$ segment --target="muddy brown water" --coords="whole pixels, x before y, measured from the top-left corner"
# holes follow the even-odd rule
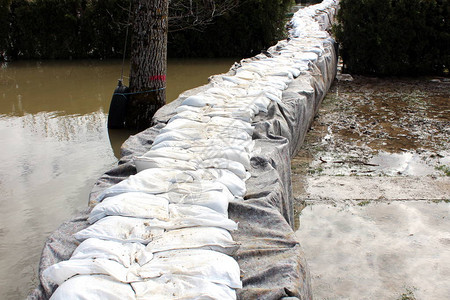
[[[3,159],[0,168],[0,299],[23,299],[37,283],[36,277],[40,253],[47,236],[63,222],[87,206],[88,194],[97,178],[116,163],[120,145],[131,133],[126,131],[111,131],[109,136],[106,127],[109,104],[121,70],[121,61],[51,61],[45,62],[28,61],[0,65],[0,155]],[[168,65],[167,100],[172,101],[183,91],[206,83],[210,75],[226,72],[234,64],[234,59],[171,60]]]

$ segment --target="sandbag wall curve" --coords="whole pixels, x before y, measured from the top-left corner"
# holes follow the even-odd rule
[[[185,92],[175,101],[159,110],[154,118],[154,126],[128,139],[123,146],[121,159],[117,167],[107,172],[99,179],[91,193],[89,207],[83,214],[64,224],[49,238],[44,248],[40,265],[40,285],[29,297],[40,299],[62,299],[83,286],[83,293],[105,293],[103,298],[146,299],[151,295],[166,298],[209,296],[218,299],[279,299],[284,297],[311,298],[308,268],[299,243],[293,236],[293,219],[290,160],[301,144],[312,119],[336,74],[336,57],[333,41],[327,32],[336,12],[338,1],[326,0],[320,4],[299,10],[291,20],[290,39],[279,42],[265,53],[235,64],[227,74],[213,76],[207,85]]]

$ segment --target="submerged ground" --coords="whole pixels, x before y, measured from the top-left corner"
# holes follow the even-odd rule
[[[299,228],[296,233],[304,249],[310,268],[315,299],[448,299],[450,295],[448,280],[450,272],[450,82],[444,79],[435,80],[423,79],[411,80],[358,77],[354,78],[340,75],[340,79],[333,86],[325,99],[302,148],[292,162],[293,184]]]

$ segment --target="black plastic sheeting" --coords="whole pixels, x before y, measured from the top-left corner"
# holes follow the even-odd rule
[[[233,239],[242,245],[234,256],[241,269],[243,288],[237,291],[238,299],[276,299],[293,297],[300,299],[312,299],[312,294],[308,267],[300,246],[294,235],[293,200],[291,182],[291,157],[295,155],[301,144],[319,106],[336,74],[336,58],[334,40],[323,38],[323,46],[325,50],[316,63],[310,63],[309,70],[301,73],[283,93],[282,104],[272,103],[267,113],[261,113],[253,120],[255,145],[251,160],[251,178],[246,182],[247,192],[243,201],[229,203],[229,218],[239,223],[239,229],[232,233]],[[154,117],[154,126],[128,139],[122,147],[122,157],[117,166],[104,174],[96,183],[91,193],[89,207],[73,219],[61,225],[47,240],[42,253],[39,270],[40,285],[29,295],[29,299],[48,299],[57,287],[45,281],[41,272],[49,266],[69,258],[79,243],[72,235],[88,226],[87,218],[91,207],[95,204],[96,196],[103,190],[137,172],[131,157],[141,155],[149,150],[155,137],[174,113],[174,109],[188,96],[206,89],[207,85],[185,92],[175,101],[161,108]],[[276,56],[276,46],[268,50]],[[265,59],[262,54],[251,59]],[[234,74],[237,64],[230,70],[230,74]]]

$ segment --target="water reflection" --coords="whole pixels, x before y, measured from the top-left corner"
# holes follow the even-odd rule
[[[136,132],[132,130],[122,129],[108,129],[108,134],[110,143],[114,153],[115,157],[120,158],[121,156],[121,146],[126,139],[131,135],[137,134],[136,133]]]
[[[41,249],[47,236],[63,222],[87,205],[88,195],[96,179],[117,162],[120,146],[130,133],[125,131],[111,131],[108,136],[106,125],[110,101],[121,68],[120,61],[64,61],[38,62],[28,61],[0,65],[0,155],[3,159],[0,168],[0,275],[0,299],[23,299],[36,284],[36,277]],[[184,90],[206,83],[208,76],[227,71],[235,60],[180,60],[169,62],[167,96],[169,101],[174,99]]]

